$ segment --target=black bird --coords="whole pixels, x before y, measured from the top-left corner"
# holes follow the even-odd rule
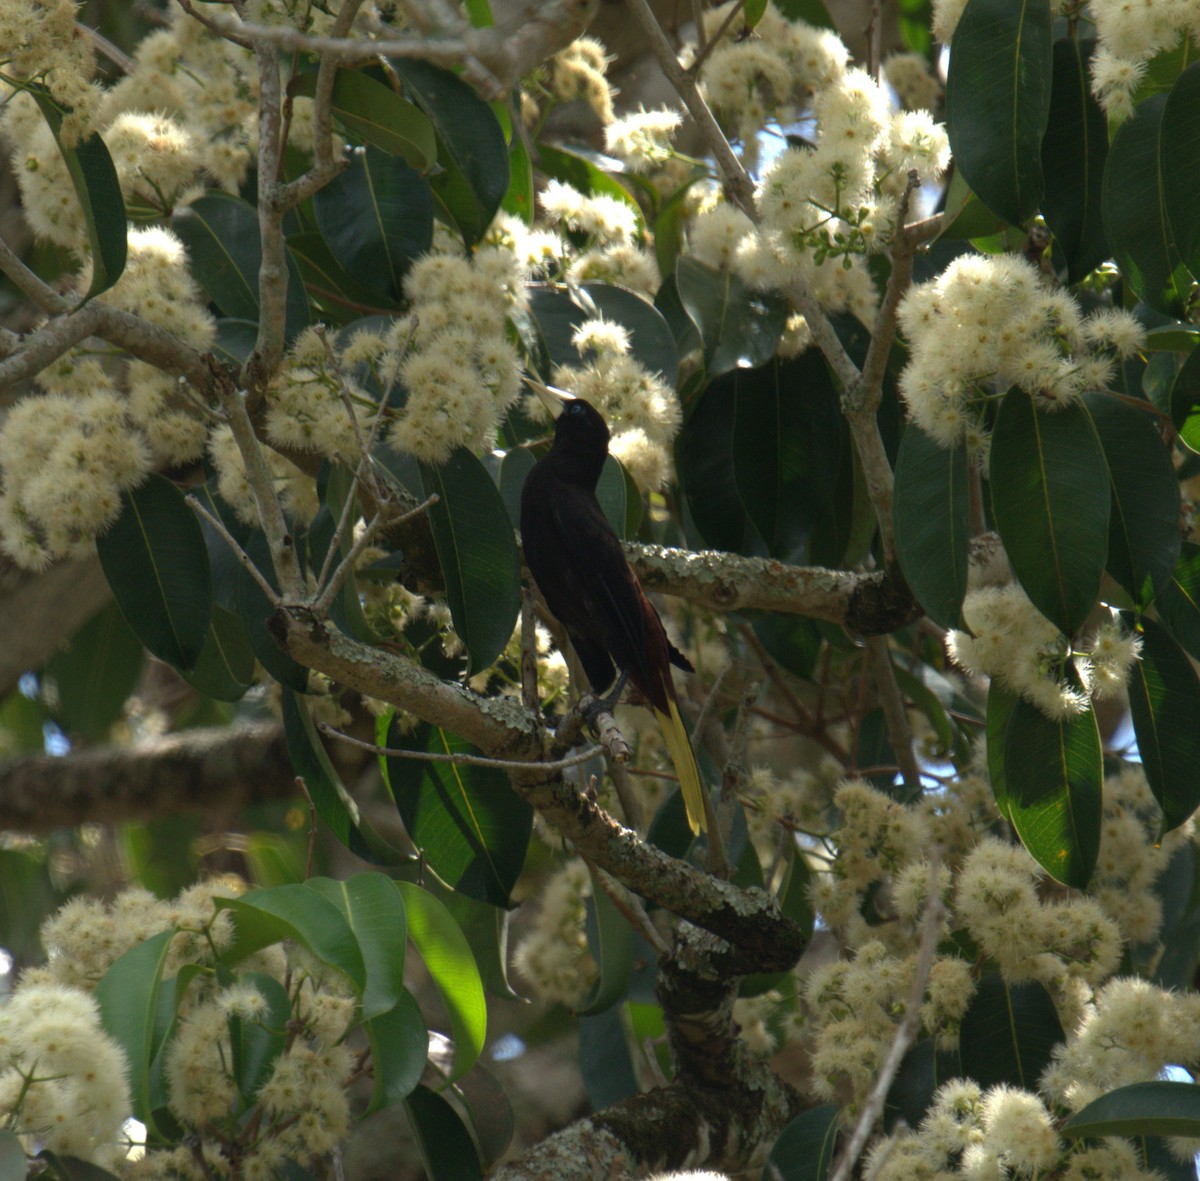
[[[552,449],[528,473],[521,494],[521,531],[526,562],[550,610],[566,630],[595,693],[602,693],[621,674],[618,692],[628,677],[655,712],[680,782],[689,824],[694,834],[707,828],[698,766],[679,713],[670,665],[694,672],[689,660],[670,643],[657,611],[645,595],[594,493],[608,452],[609,430],[602,416],[590,404],[531,381],[537,393],[560,400]]]

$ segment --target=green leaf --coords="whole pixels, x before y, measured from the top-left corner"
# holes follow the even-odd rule
[[[1106,235],[1122,276],[1139,298],[1156,310],[1181,319],[1192,283],[1167,220],[1162,183],[1168,155],[1175,150],[1162,133],[1163,116],[1168,97],[1160,93],[1139,104],[1132,118],[1121,126],[1112,141],[1104,173],[1103,202]]]
[[[1172,419],[1179,432],[1180,439],[1191,451],[1200,452],[1200,349],[1194,349],[1187,357],[1174,379],[1170,395],[1170,411]]]
[[[105,575],[126,621],[152,654],[182,671],[194,667],[207,641],[213,609],[208,557],[201,529],[183,494],[168,480],[152,472],[138,488],[122,494],[122,513],[109,531],[96,539],[97,550]]]
[[[1090,1103],[1065,1122],[1060,1131],[1069,1138],[1119,1136],[1136,1139],[1148,1136],[1169,1136],[1192,1137],[1200,1136],[1200,1086],[1189,1082],[1154,1080],[1117,1088]]]
[[[356,937],[365,967],[366,981],[362,999],[362,1012],[365,1020],[393,1011],[407,995],[404,986],[404,968],[407,933],[407,923],[403,904],[390,879],[377,872],[363,872],[341,882],[321,877],[311,879],[305,884],[339,909]]]
[[[322,235],[316,231],[291,235],[287,240],[288,248],[297,265],[308,293],[322,312],[337,323],[348,323],[358,319],[364,307],[393,310],[399,302],[367,286],[345,270]]]
[[[996,680],[992,679],[988,688],[986,723],[986,748],[988,773],[997,807],[1003,817],[1009,818],[1010,802],[1005,755],[1006,736],[1013,712],[1020,697],[1005,688]]]
[[[985,973],[978,982],[975,994],[962,1018],[959,1042],[963,1075],[974,1080],[982,1088],[1004,1084],[1036,1091],[1040,1074],[1050,1062],[1053,1049],[1065,1037],[1053,1000],[1043,985],[1035,982],[1011,985],[998,972]]]
[[[1180,490],[1171,457],[1150,414],[1124,400],[1101,392],[1084,395],[1083,408],[1103,453],[1111,489],[1111,509],[1106,570],[1129,593],[1137,607],[1145,609],[1169,580],[1180,554]]]
[[[433,200],[429,182],[401,159],[372,146],[351,153],[348,167],[312,197],[316,222],[336,261],[375,295],[375,302],[393,303],[401,297],[403,280],[412,261],[431,247],[433,227]]]
[[[526,137],[520,134],[512,136],[509,146],[509,160],[510,182],[502,203],[502,209],[532,226],[535,215],[535,191],[532,162],[530,156]]]
[[[403,1101],[417,1086],[426,1066],[429,1044],[428,1030],[416,1000],[405,989],[396,1005],[390,1010],[363,1022],[371,1050],[371,1061],[375,1084],[367,1113]]]
[[[460,1078],[476,1061],[482,1049],[486,1034],[487,1009],[481,979],[469,945],[448,910],[428,892],[410,883],[394,882],[405,905],[409,936],[425,964],[431,978],[440,995],[450,1020],[454,1046],[454,1059],[449,1081]]]
[[[114,962],[96,987],[95,996],[105,1031],[121,1045],[129,1064],[133,1114],[153,1133],[155,1129],[150,1091],[150,1067],[158,1048],[154,1038],[162,976],[170,945],[176,933],[173,927],[155,935],[127,951]]]
[[[1106,561],[1111,495],[1104,456],[1082,408],[1074,405],[1052,413],[1040,413],[1029,396],[1015,387],[1006,395],[997,414],[991,447],[989,479],[995,522],[1016,577],[1038,610],[1070,637],[1082,626],[1096,599]]]
[[[1169,93],[1162,113],[1161,142],[1167,150],[1162,155],[1162,191],[1165,216],[1175,246],[1194,279],[1200,279],[1200,202],[1195,198],[1200,190],[1200,62],[1196,62],[1182,72]]]
[[[537,146],[537,167],[549,178],[569,185],[581,193],[591,196],[608,196],[628,206],[634,212],[640,233],[643,228],[643,212],[635,197],[621,183],[579,152],[569,151],[540,142]]]
[[[1091,711],[1055,722],[1022,698],[1013,704],[1004,742],[1004,766],[1007,812],[1024,846],[1045,870],[1060,883],[1080,889],[1085,888],[1094,868],[1099,848],[1102,813],[1103,753],[1095,717]]]
[[[95,132],[69,147],[62,138],[63,117],[67,112],[52,97],[48,89],[40,83],[24,82],[19,85],[30,94],[42,112],[63,159],[83,215],[92,261],[92,279],[82,303],[111,288],[124,272],[127,256],[127,221],[126,210],[115,166],[101,137]]]
[[[827,8],[823,0],[777,0],[775,6],[781,14],[791,21],[802,21],[816,28],[822,28],[837,31],[837,26],[830,16]]]
[[[1200,545],[1189,541],[1183,541],[1179,559],[1169,581],[1163,588],[1155,602],[1155,607],[1160,620],[1180,645],[1194,658],[1200,659]]]
[[[224,192],[212,190],[189,205],[177,208],[172,219],[172,227],[187,249],[192,275],[224,316],[258,323],[260,313],[259,286],[262,252],[257,210],[247,202]],[[308,324],[308,304],[299,270],[290,254],[286,260],[288,272],[285,333],[289,341]]]
[[[896,463],[894,495],[894,522],[898,559],[906,581],[930,618],[944,628],[960,627],[962,602],[966,592],[970,519],[969,490],[970,460],[965,447],[943,448],[916,426],[909,425],[903,435]]]
[[[344,913],[309,883],[289,884],[251,891],[237,898],[217,898],[216,907],[231,911],[237,931],[235,945],[221,957],[228,963],[235,963],[261,949],[288,939],[301,943],[322,962],[338,970],[349,980],[358,996],[362,997],[366,981],[366,969],[360,947]]]
[[[425,495],[436,493],[440,499],[429,511],[429,518],[446,588],[454,629],[468,651],[468,669],[472,674],[490,666],[502,652],[513,631],[520,606],[520,563],[513,530],[501,495],[481,461],[461,447],[440,467],[420,466]]]
[[[110,602],[72,637],[68,648],[51,659],[43,673],[55,683],[56,714],[66,730],[96,741],[105,739],[112,724],[122,715],[125,701],[133,691],[143,668],[144,654],[142,643],[126,623],[118,606]]]
[[[1042,162],[1046,186],[1042,206],[1045,217],[1068,261],[1068,282],[1076,283],[1109,256],[1101,209],[1103,173],[1108,151],[1107,119],[1090,91],[1086,64],[1095,43],[1065,36],[1054,43],[1049,121],[1042,144]]]
[[[686,256],[677,259],[675,275],[679,296],[683,306],[698,328],[702,337],[705,368],[709,380],[734,369],[754,368],[763,365],[775,355],[787,317],[787,303],[778,295],[754,291],[731,272],[718,271]]]
[[[387,844],[361,816],[357,805],[345,788],[330,761],[313,723],[306,703],[299,694],[285,686],[281,695],[281,706],[289,758],[297,777],[303,780],[308,796],[316,812],[338,840],[357,856],[378,864],[396,864],[406,858]]]
[[[290,998],[285,988],[274,978],[264,973],[251,972],[238,977],[238,983],[252,986],[266,1002],[266,1011],[254,1020],[231,1015],[228,1020],[232,1055],[231,1068],[244,1103],[248,1107],[254,1102],[258,1090],[266,1080],[275,1062],[286,1046],[288,1025],[293,1016]]]
[[[588,900],[586,925],[589,950],[598,967],[599,975],[592,989],[577,1011],[580,1016],[594,1016],[612,1007],[625,998],[633,969],[633,930],[596,877],[594,869],[592,875],[592,897]]]
[[[1195,722],[1200,713],[1200,681],[1188,657],[1165,628],[1152,619],[1142,619],[1142,656],[1131,669],[1128,689],[1131,715],[1146,778],[1163,812],[1162,829],[1165,834],[1188,819],[1200,804],[1200,783],[1195,772],[1200,763],[1200,733]],[[1122,613],[1127,627],[1134,626],[1131,616]]]
[[[481,1181],[483,1175],[477,1151],[469,1130],[446,1099],[424,1086],[418,1086],[404,1101],[410,1130],[416,1142],[429,1181]]]
[[[946,127],[954,158],[967,183],[985,205],[1012,225],[1021,225],[1037,211],[1043,192],[1041,150],[1050,112],[1052,51],[1050,6],[1043,0],[968,0],[953,35],[946,89]]]
[[[508,940],[510,912],[504,908],[490,905],[444,887],[431,876],[425,882],[425,888],[437,897],[462,932],[470,947],[484,987],[490,995],[510,1000],[522,999],[508,981]]]
[[[313,570],[323,570],[347,502],[357,494],[353,472],[345,465],[328,461],[321,464],[317,481],[317,493],[321,506],[309,527],[308,538]],[[350,570],[331,606],[331,617],[341,630],[364,643],[376,643],[376,637],[365,616],[356,571]],[[339,541],[338,553],[331,559],[329,568],[331,572],[348,556],[353,546],[353,525],[361,516],[360,506],[354,503],[349,510],[348,524]]]
[[[332,95],[331,112],[351,138],[403,159],[413,169],[425,173],[437,160],[436,136],[432,123],[420,109],[397,94],[393,88],[358,70],[340,69],[335,80]],[[289,94],[311,98],[315,93],[317,76],[316,72],[297,75],[289,85]]]
[[[946,224],[938,237],[950,240],[979,239],[1000,233],[1005,227],[1004,221],[989,209],[969,187],[960,170],[955,169],[949,183],[945,200]]]
[[[788,1123],[776,1141],[771,1151],[769,1161],[762,1171],[761,1181],[825,1181],[832,1167],[837,1140],[841,1129],[841,1111],[835,1104],[823,1104],[803,1112]]]
[[[438,161],[443,170],[430,180],[434,196],[442,211],[458,229],[469,247],[481,239],[502,203],[510,183],[508,145],[495,113],[470,87],[451,72],[417,59],[395,59],[391,63],[418,105],[433,122],[438,137]]]
[[[194,668],[183,673],[184,678],[201,693],[216,700],[232,702],[240,700],[254,681],[255,655],[242,620],[235,613],[215,604],[208,638]]]
[[[532,829],[532,808],[513,793],[506,774],[501,769],[394,757],[387,759],[388,775],[395,801],[409,837],[439,878],[453,889],[491,905],[512,906],[511,893],[523,867]],[[469,744],[437,727],[423,726],[409,736],[393,723],[387,745],[437,753],[478,753]]]

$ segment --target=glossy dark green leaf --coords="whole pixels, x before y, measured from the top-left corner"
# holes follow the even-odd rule
[[[331,574],[352,550],[354,523],[362,516],[358,504],[351,505],[346,526],[338,543],[337,552],[332,558],[328,556],[347,502],[357,494],[352,471],[342,463],[322,463],[317,482],[317,493],[321,506],[310,525],[308,536],[312,568],[318,572],[328,568]],[[331,616],[340,629],[364,643],[373,643],[377,639],[365,616],[356,572],[351,569],[332,605]]]
[[[617,180],[599,167],[584,155],[540,142],[537,146],[537,166],[549,178],[569,185],[585,195],[610,197],[627,205],[635,214],[639,228],[643,223],[642,210],[634,196]]]
[[[1187,357],[1174,378],[1170,395],[1170,413],[1181,440],[1191,451],[1200,452],[1200,349],[1195,349]]]
[[[988,207],[1012,225],[1021,225],[1037,211],[1043,192],[1041,150],[1049,116],[1052,55],[1051,14],[1046,0],[968,0],[953,35],[946,89],[946,127],[955,161],[971,188]]]
[[[825,1181],[832,1167],[838,1136],[842,1129],[841,1110],[834,1104],[823,1104],[803,1112],[788,1123],[773,1146],[768,1163],[762,1171],[761,1181]]]
[[[1194,658],[1200,660],[1200,545],[1186,540],[1182,545],[1180,556],[1170,579],[1154,602],[1159,618],[1182,648]]]
[[[191,204],[178,208],[172,217],[172,226],[187,250],[192,274],[208,297],[225,316],[257,323],[259,318],[259,272],[263,261],[257,210],[239,197],[212,189]],[[286,337],[290,340],[308,323],[308,306],[299,270],[291,256],[287,256],[288,282],[285,324]]]
[[[53,1152],[49,1150],[43,1150],[35,1156],[43,1170],[36,1175],[42,1177],[51,1178],[55,1181],[119,1181],[115,1174],[90,1161],[81,1158]]]
[[[972,192],[961,172],[956,169],[950,179],[945,200],[946,223],[939,237],[952,241],[984,238],[1001,232],[1005,225],[1004,221],[984,204],[977,195]]]
[[[314,809],[336,838],[352,852],[365,860],[379,864],[396,864],[405,858],[386,843],[361,816],[358,806],[342,784],[315,729],[306,702],[302,696],[285,686],[281,694],[281,708],[290,763],[298,778],[302,779]]]
[[[370,146],[351,153],[348,167],[314,195],[313,208],[317,223],[336,260],[359,282],[376,294],[376,300],[395,301],[401,296],[404,275],[414,259],[429,249],[433,230],[433,200],[429,182],[401,159]]]
[[[1038,610],[1070,637],[1081,627],[1096,600],[1107,554],[1111,494],[1104,456],[1083,410],[1076,405],[1051,413],[1039,412],[1028,395],[1015,387],[1006,395],[997,414],[991,447],[989,480],[995,522],[1016,577]]]
[[[1134,1139],[1150,1136],[1200,1137],[1200,1086],[1190,1082],[1155,1080],[1120,1087],[1098,1098],[1068,1119],[1061,1129],[1062,1134],[1070,1138],[1119,1136]]]
[[[1084,396],[1083,408],[1092,425],[1104,456],[1112,495],[1108,547],[1107,570],[1141,608],[1147,607],[1169,580],[1180,554],[1180,490],[1171,457],[1150,414],[1120,398],[1093,392]]]
[[[449,71],[417,59],[395,59],[392,64],[417,104],[433,122],[438,138],[438,162],[442,170],[431,180],[434,196],[443,213],[455,224],[469,246],[482,238],[505,197],[510,182],[508,144],[494,112],[467,84]]]
[[[380,872],[363,872],[341,881],[325,878],[311,878],[305,884],[339,909],[357,940],[365,967],[366,981],[362,997],[362,1013],[365,1020],[392,1011],[405,997],[404,977],[407,925],[403,903],[390,880]]]
[[[1166,219],[1175,246],[1194,279],[1200,280],[1200,203],[1196,197],[1200,190],[1200,62],[1195,62],[1182,72],[1168,94],[1162,116],[1161,141],[1166,149],[1162,155],[1162,193]]]
[[[177,932],[168,929],[129,949],[112,964],[96,988],[95,997],[105,1031],[121,1046],[129,1065],[134,1116],[143,1122],[152,1133],[155,1129],[150,1092],[150,1066],[158,1047],[155,1042],[155,1031],[163,973],[170,944]]]
[[[501,464],[499,486],[499,490],[509,516],[510,523],[514,529],[519,529],[520,517],[520,499],[525,479],[536,462],[536,457],[528,448],[516,447],[507,452]]]
[[[439,878],[453,889],[496,906],[511,906],[511,892],[524,864],[532,827],[532,808],[513,793],[504,772],[496,768],[399,758],[388,758],[388,774],[393,796],[409,837]],[[388,745],[439,754],[478,753],[465,742],[437,727],[423,726],[408,736],[395,726],[389,733]]]
[[[896,465],[894,496],[894,522],[897,552],[904,578],[929,617],[944,628],[960,627],[962,602],[966,592],[970,516],[969,491],[970,461],[964,446],[945,449],[912,424],[904,432]]]
[[[1174,150],[1161,132],[1167,97],[1161,93],[1139,104],[1133,116],[1118,129],[1110,148],[1103,181],[1103,207],[1106,236],[1122,276],[1134,293],[1155,310],[1181,318],[1192,282],[1166,219],[1162,181],[1168,155]]]
[[[25,82],[20,84],[36,102],[60,151],[83,215],[92,260],[92,277],[84,302],[112,287],[124,272],[127,256],[127,218],[125,205],[115,166],[101,136],[95,132],[72,144],[64,142],[61,130],[65,111],[41,83]]]
[[[520,999],[519,995],[511,986],[508,978],[509,966],[508,941],[510,912],[504,908],[480,902],[466,895],[443,887],[434,878],[427,878],[423,887],[438,898],[460,930],[470,946],[483,985],[489,995],[510,1000]]]
[[[993,972],[982,975],[962,1021],[959,1041],[963,1075],[973,1080],[982,1088],[1004,1084],[1028,1090],[1036,1090],[1041,1073],[1050,1062],[1053,1048],[1065,1038],[1053,1000],[1043,985],[1036,982],[1011,985],[1001,975]]]
[[[420,466],[426,496],[436,493],[440,500],[429,509],[429,518],[443,575],[454,628],[469,653],[469,672],[477,672],[494,663],[512,634],[520,606],[520,564],[512,526],[501,495],[480,460],[461,447],[440,467]]]
[[[827,7],[823,0],[778,0],[775,6],[782,15],[791,21],[801,20],[812,26],[836,31],[837,27],[830,15]]]
[[[405,160],[410,167],[424,173],[437,161],[436,135],[432,123],[422,111],[396,93],[392,88],[361,71],[343,69],[338,72],[332,93],[331,112],[343,129],[357,142],[370,145]],[[299,74],[289,85],[289,94],[311,97],[315,94],[316,73]]]
[[[660,274],[673,276],[676,262],[683,244],[683,231],[687,216],[689,194],[693,181],[689,181],[662,202],[654,219],[654,248]]]
[[[532,163],[529,152],[529,146],[525,136],[518,134],[511,137],[509,145],[509,160],[510,182],[502,203],[502,208],[532,226],[535,215],[535,189]]]
[[[403,1100],[416,1089],[427,1063],[429,1040],[428,1030],[416,1000],[406,989],[392,1010],[363,1021],[371,1049],[371,1062],[375,1083],[368,1111],[374,1111]]]
[[[292,883],[248,892],[237,898],[219,898],[217,908],[231,911],[236,929],[236,942],[223,956],[226,962],[235,963],[263,948],[284,940],[295,940],[323,962],[345,974],[361,999],[366,981],[366,970],[359,944],[343,912],[309,884]]]
[[[571,290],[547,285],[532,286],[529,290],[531,312],[548,359],[553,364],[579,365],[581,357],[572,340],[575,330],[586,320],[600,318],[619,324],[629,332],[631,353],[647,371],[660,373],[667,384],[674,387],[678,379],[678,352],[671,330],[659,310],[641,295],[615,285],[602,282],[586,282]]]
[[[1006,738],[1011,717],[1019,698],[993,679],[989,685],[988,691],[986,721],[986,748],[988,772],[997,808],[1002,816],[1008,818],[1010,801],[1005,756]]]
[[[421,957],[440,996],[450,1020],[455,1054],[449,1081],[460,1078],[477,1061],[486,1037],[487,1007],[481,979],[469,944],[450,912],[428,891],[406,882],[394,882],[405,905],[409,937]]]
[[[598,977],[591,991],[577,1011],[582,1016],[594,1016],[614,1006],[625,998],[633,968],[633,932],[629,922],[621,913],[593,873],[592,896],[588,901],[586,926],[589,949],[598,969]]]
[[[1067,258],[1069,283],[1076,283],[1109,256],[1101,209],[1103,172],[1108,152],[1107,119],[1090,91],[1087,67],[1094,43],[1065,36],[1054,43],[1049,122],[1041,148],[1045,187],[1042,206],[1046,221]]]
[[[1169,92],[1183,71],[1197,58],[1198,47],[1190,36],[1184,36],[1173,45],[1160,51],[1149,59],[1131,99],[1135,107],[1146,99],[1156,95]]]
[[[1195,772],[1200,763],[1200,730],[1195,723],[1200,714],[1200,681],[1188,657],[1163,626],[1151,619],[1142,619],[1142,658],[1131,667],[1129,685],[1130,711],[1147,780],[1162,809],[1162,831],[1170,831],[1189,818],[1200,803],[1200,781]],[[1133,626],[1128,614],[1122,616],[1127,626]]]
[[[255,656],[243,622],[236,614],[214,603],[213,614],[208,637],[195,666],[183,674],[188,683],[205,695],[219,701],[239,701],[254,681]]]
[[[425,1086],[418,1086],[404,1101],[409,1127],[420,1153],[428,1181],[482,1181],[483,1174],[475,1144],[468,1129],[448,1101]]]
[[[231,1055],[230,1065],[244,1103],[248,1108],[254,1101],[258,1090],[266,1080],[274,1063],[287,1045],[287,1026],[293,1015],[289,996],[282,984],[268,974],[251,972],[237,978],[239,983],[253,987],[265,1001],[265,1011],[252,1020],[231,1014],[228,1019]]]
[[[884,1113],[885,1129],[891,1130],[896,1120],[901,1119],[910,1127],[918,1126],[928,1110],[938,1089],[951,1079],[961,1077],[963,1072],[958,1051],[943,1051],[936,1049],[936,1038],[928,1037],[921,1040],[906,1054],[888,1094]]]
[[[677,260],[675,276],[680,300],[699,330],[703,343],[705,370],[710,380],[734,369],[754,368],[763,365],[775,355],[787,317],[787,305],[780,296],[752,290],[731,272],[718,271],[689,257],[682,256]]]
[[[317,232],[305,232],[288,237],[288,247],[297,264],[307,291],[322,312],[339,323],[349,323],[360,318],[363,307],[395,308],[400,301],[368,286],[346,270],[322,235]]]
[[[1102,813],[1103,752],[1093,712],[1055,721],[1023,699],[1016,699],[1010,715],[1004,742],[1004,766],[1007,812],[1025,848],[1055,880],[1078,889],[1085,889],[1094,868],[1099,848]]]
[[[141,486],[122,494],[122,513],[109,531],[97,538],[97,549],[105,575],[128,624],[151,653],[182,671],[195,665],[207,641],[212,614],[212,597],[208,557],[201,528],[181,492],[167,479],[152,473]]]
[[[98,742],[106,738],[110,727],[122,714],[125,701],[135,688],[144,663],[144,650],[141,642],[125,621],[118,606],[110,602],[72,637],[68,647],[50,660],[44,670],[45,676],[53,680],[56,688],[55,702],[57,715],[65,729]]]

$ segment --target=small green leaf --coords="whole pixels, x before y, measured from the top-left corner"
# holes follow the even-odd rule
[[[394,59],[392,64],[417,104],[431,120],[437,132],[439,173],[431,179],[434,196],[445,216],[457,227],[469,247],[480,240],[503,202],[510,181],[508,144],[494,112],[468,85],[452,73],[424,61],[413,59]]]
[[[194,667],[207,641],[212,614],[212,596],[208,558],[203,533],[183,494],[168,480],[152,472],[138,488],[122,494],[122,513],[109,531],[97,538],[97,551],[107,579],[125,619],[150,652],[181,671]]]
[[[510,894],[524,864],[532,828],[532,808],[513,793],[505,773],[497,768],[462,765],[396,757],[387,759],[388,777],[396,804],[410,839],[442,881],[455,890],[494,906],[512,906]],[[478,753],[468,744],[438,727],[422,726],[413,735],[405,735],[395,724],[389,732],[389,746],[440,753]]]
[[[1005,758],[1005,743],[1011,717],[1019,698],[993,678],[988,689],[986,723],[986,747],[988,771],[994,797],[999,811],[1005,818],[1009,817],[1010,799]]]
[[[134,1116],[146,1125],[152,1133],[155,1129],[150,1091],[150,1067],[158,1048],[155,1042],[155,1031],[163,973],[170,945],[176,933],[172,927],[155,935],[127,951],[114,962],[96,987],[95,996],[104,1028],[121,1046],[129,1064]]]
[[[715,270],[689,257],[682,256],[677,260],[675,276],[681,303],[699,329],[703,342],[705,366],[709,380],[734,369],[754,368],[764,364],[775,355],[787,317],[786,302],[778,295],[753,291],[731,272]]]
[[[1194,349],[1187,357],[1174,378],[1170,395],[1170,413],[1181,440],[1191,451],[1200,452],[1200,349]]]
[[[375,1083],[368,1113],[402,1101],[416,1088],[427,1064],[429,1037],[427,1027],[416,1000],[405,990],[391,1010],[364,1021],[364,1027],[371,1049],[371,1061]]]
[[[1164,210],[1174,244],[1193,278],[1200,280],[1200,203],[1195,199],[1200,187],[1200,62],[1195,62],[1182,72],[1169,93],[1162,114],[1161,143],[1168,148],[1162,155],[1162,191]]]
[[[1095,717],[1090,708],[1086,713],[1055,721],[1021,698],[1013,704],[1004,744],[1004,766],[1007,812],[1025,848],[1056,881],[1083,890],[1090,879],[1099,851],[1102,811],[1103,754]]]
[[[788,1181],[825,1181],[832,1167],[838,1136],[842,1129],[841,1111],[836,1104],[823,1104],[803,1112],[788,1123],[773,1146],[768,1163],[761,1174],[761,1181],[773,1181],[777,1178],[784,1178]]]
[[[324,963],[340,971],[352,984],[357,995],[362,996],[366,982],[366,969],[359,945],[344,913],[309,883],[284,885],[251,891],[237,898],[220,898],[215,905],[232,913],[237,933],[235,945],[222,956],[227,963],[235,963],[263,948],[288,939],[299,942]]]
[[[943,448],[917,427],[911,425],[904,431],[896,463],[894,497],[894,523],[898,556],[905,579],[930,618],[944,628],[960,627],[962,602],[966,592],[970,519],[969,491],[970,463],[965,447]]]
[[[1069,1138],[1118,1136],[1134,1139],[1150,1136],[1200,1137],[1200,1086],[1186,1082],[1155,1080],[1120,1087],[1091,1102],[1065,1122],[1060,1131]]]
[[[533,169],[526,137],[518,133],[510,139],[509,154],[510,182],[502,203],[502,208],[507,212],[521,219],[527,225],[532,226],[535,215],[535,191]]]
[[[409,166],[419,172],[427,172],[437,160],[436,136],[432,123],[420,109],[397,94],[392,88],[361,71],[342,69],[337,73],[332,94],[331,112],[348,134],[362,144],[368,144],[406,161]],[[317,73],[307,73],[296,76],[289,85],[289,94],[311,98],[315,92]]]
[[[540,142],[537,146],[537,166],[549,178],[569,185],[584,195],[610,197],[628,206],[634,212],[640,233],[643,227],[643,216],[641,207],[634,196],[618,181],[578,151],[572,152]]]
[[[183,673],[184,678],[201,693],[216,700],[232,702],[240,700],[254,681],[255,655],[242,620],[235,614],[218,605],[214,605],[209,636],[194,668]]]
[[[513,530],[501,495],[481,461],[461,447],[440,467],[420,466],[425,495],[436,493],[439,499],[428,512],[455,630],[468,651],[468,672],[475,673],[490,666],[502,652],[511,635],[520,607],[520,563]]]
[[[486,1034],[487,1009],[481,979],[471,950],[462,932],[446,908],[427,891],[409,883],[394,882],[405,905],[409,935],[440,994],[450,1020],[454,1046],[454,1060],[449,1081],[460,1078],[476,1061],[482,1049]]]
[[[346,169],[313,196],[313,209],[317,224],[335,259],[353,278],[374,293],[374,303],[392,304],[401,297],[403,280],[412,261],[430,248],[433,229],[433,200],[429,182],[401,159],[372,146],[352,152]]]
[[[586,927],[589,950],[598,967],[599,975],[589,994],[577,1011],[580,1016],[594,1016],[612,1007],[625,998],[633,969],[633,929],[592,872],[592,895],[587,905]]]
[[[127,256],[127,221],[126,210],[116,170],[107,148],[98,133],[93,133],[71,146],[64,142],[61,132],[65,111],[41,83],[27,82],[20,84],[33,98],[43,115],[62,156],[84,218],[92,260],[92,281],[82,303],[111,288],[124,272]]]
[[[1182,319],[1192,280],[1184,264],[1166,216],[1162,180],[1168,155],[1175,149],[1163,136],[1162,128],[1167,96],[1161,93],[1139,104],[1133,116],[1119,128],[1111,144],[1103,181],[1103,205],[1106,236],[1123,278],[1143,301],[1156,310]]]
[[[410,1130],[417,1145],[429,1181],[481,1181],[483,1175],[477,1151],[469,1130],[446,1099],[424,1086],[418,1086],[404,1101]]]
[[[1068,282],[1076,283],[1109,256],[1101,209],[1103,172],[1108,152],[1108,134],[1105,116],[1090,90],[1086,64],[1094,43],[1066,36],[1054,42],[1049,121],[1041,148],[1045,185],[1043,213],[1068,261]]]
[[[1053,1049],[1065,1037],[1053,1000],[1043,985],[1035,982],[1011,985],[998,972],[983,974],[978,982],[975,994],[963,1016],[959,1041],[963,1075],[973,1080],[982,1088],[1004,1084],[1028,1090],[1036,1090],[1041,1073],[1050,1062]]]
[[[1150,414],[1122,399],[1101,393],[1085,394],[1082,407],[1101,447],[1110,483],[1112,503],[1110,519],[1107,570],[1129,594],[1140,609],[1149,605],[1170,578],[1180,554],[1180,490],[1171,457]]]
[[[1200,714],[1200,680],[1187,656],[1165,628],[1152,619],[1142,619],[1142,658],[1134,664],[1130,672],[1129,691],[1130,710],[1147,781],[1163,812],[1162,832],[1170,831],[1188,819],[1200,804],[1200,784],[1195,771],[1200,762],[1200,734],[1195,721]],[[1123,612],[1126,627],[1133,627],[1132,617]]]
[[[956,164],[970,187],[988,207],[1012,225],[1021,225],[1037,211],[1043,192],[1041,148],[1049,117],[1052,49],[1050,6],[1043,0],[968,0],[953,35],[946,89],[946,127]]]
[[[1082,408],[1074,405],[1052,413],[1038,412],[1030,396],[1015,387],[1006,395],[997,414],[991,447],[989,479],[995,522],[1016,577],[1038,610],[1070,637],[1082,626],[1096,600],[1106,561],[1111,493],[1104,455]]]
[[[305,884],[339,909],[356,937],[365,967],[366,981],[362,1001],[363,1018],[369,1019],[392,1011],[407,995],[404,986],[404,968],[407,934],[407,922],[403,904],[389,879],[378,872],[363,872],[343,881],[321,878],[310,878]]]
[[[1200,659],[1200,545],[1186,540],[1182,545],[1181,554],[1169,582],[1165,585],[1155,602],[1155,607],[1161,621],[1184,650],[1194,658]]]

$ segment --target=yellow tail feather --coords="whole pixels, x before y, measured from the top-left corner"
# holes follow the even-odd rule
[[[697,835],[707,830],[703,791],[697,763],[675,701],[669,700],[669,714],[654,710],[681,786],[688,822],[692,832]]]

